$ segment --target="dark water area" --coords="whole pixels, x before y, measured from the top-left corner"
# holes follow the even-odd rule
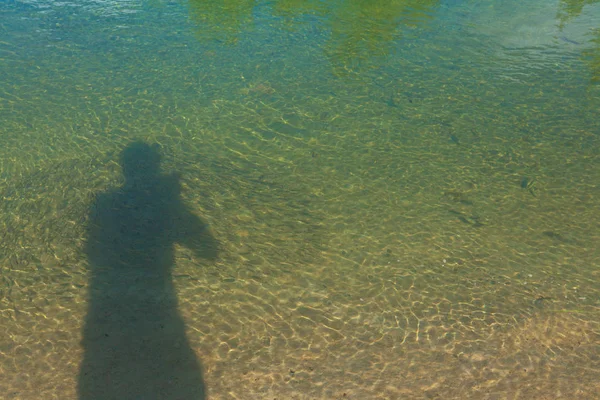
[[[600,3],[593,1],[332,1],[85,1],[13,0],[0,3],[0,393],[7,399],[497,399],[600,398],[600,268],[600,18]]]

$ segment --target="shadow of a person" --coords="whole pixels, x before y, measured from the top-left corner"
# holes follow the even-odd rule
[[[141,142],[131,143],[122,153],[121,162],[125,181],[122,187],[97,196],[90,217],[86,249],[90,267],[89,304],[83,334],[84,358],[80,369],[78,388],[79,400],[202,400],[206,398],[201,366],[186,338],[183,319],[178,312],[176,295],[171,274],[174,263],[174,244],[179,243],[191,247],[198,256],[207,259],[216,259],[217,243],[202,220],[185,208],[180,197],[180,185],[178,175],[160,175],[160,155],[157,148]]]

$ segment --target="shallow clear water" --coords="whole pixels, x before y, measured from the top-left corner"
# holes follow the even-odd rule
[[[65,2],[27,0],[2,2],[0,8],[0,388],[6,399],[498,399],[599,398],[600,348],[600,119],[600,3],[592,1],[394,1],[150,2],[88,0]]]

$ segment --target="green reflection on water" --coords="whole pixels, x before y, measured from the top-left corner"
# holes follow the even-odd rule
[[[587,5],[598,3],[598,0],[561,0],[559,4],[559,8],[557,14],[557,18],[559,21],[561,26],[563,26],[573,19],[581,15],[582,15],[584,7]]]

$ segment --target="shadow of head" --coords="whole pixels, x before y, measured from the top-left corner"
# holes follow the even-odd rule
[[[157,144],[150,145],[143,142],[133,142],[125,148],[121,154],[120,162],[125,180],[129,181],[141,179],[150,179],[159,175],[161,158],[160,151],[160,146]]]

